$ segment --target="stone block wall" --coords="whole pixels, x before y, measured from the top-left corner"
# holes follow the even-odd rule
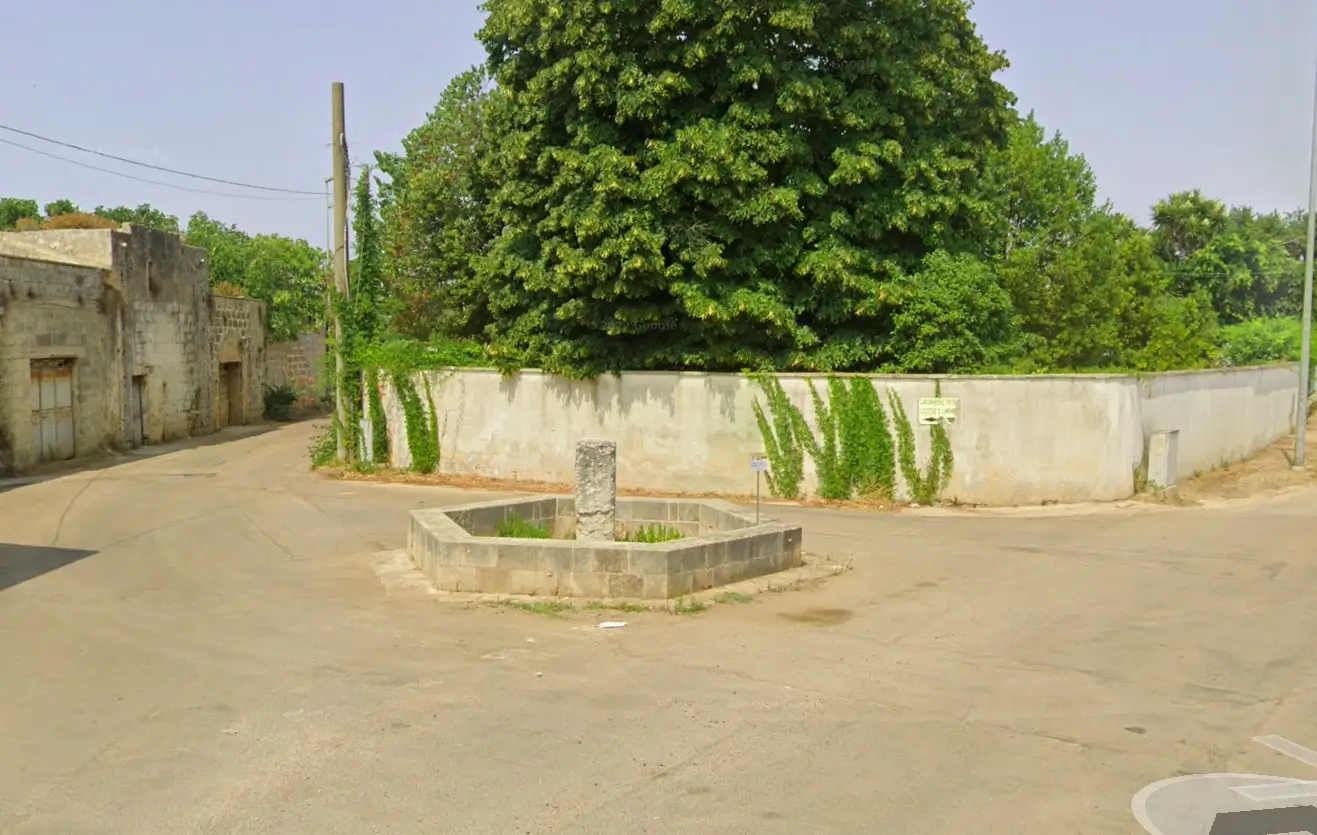
[[[209,297],[214,356],[212,380],[215,428],[255,421],[263,415],[263,393],[266,382],[266,306],[262,301],[213,295]]]
[[[30,465],[30,379],[25,365],[43,351],[48,358],[74,358],[77,456],[105,446],[160,443],[211,432],[237,418],[244,423],[261,418],[265,366],[265,313],[263,304],[249,300],[212,300],[206,251],[185,245],[178,235],[128,225],[116,230],[66,230],[0,234],[0,256],[5,257],[5,294],[16,293],[0,323],[0,361],[11,383],[0,394],[0,412],[14,441],[11,466]],[[228,401],[229,379],[236,380],[237,408]],[[223,376],[225,389],[221,391],[221,363],[234,363]]]
[[[294,412],[299,415],[323,413],[332,401],[326,396],[330,379],[325,361],[327,341],[323,333],[313,332],[300,335],[294,340],[269,344],[266,353],[266,384],[272,387],[289,386],[298,394]]]
[[[31,392],[31,361],[62,358],[72,361],[75,454],[82,457],[118,444],[122,435],[120,359],[123,347],[119,322],[121,299],[105,270],[0,255],[0,473],[20,471],[38,462],[33,428]]]
[[[214,431],[212,344],[209,277],[205,250],[184,245],[180,236],[142,227],[125,226],[123,230],[109,230],[107,235],[113,273],[129,302],[125,310],[124,419],[127,424],[132,376],[145,376],[145,442],[160,443]],[[93,230],[75,230],[83,234]]]
[[[119,400],[123,425],[133,420],[133,377],[144,378],[144,442],[157,444],[214,430],[211,320],[208,310],[210,293],[207,254],[203,249],[186,246],[179,235],[127,224],[118,230],[61,230],[0,234],[0,254],[108,270],[108,282],[124,300],[118,316],[123,339],[119,356],[122,374]]]

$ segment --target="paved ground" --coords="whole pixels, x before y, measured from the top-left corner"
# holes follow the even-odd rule
[[[402,543],[407,509],[473,497],[448,490],[324,482],[305,473],[309,426],[300,425],[0,492],[0,637],[0,833],[278,833],[284,835],[383,833],[756,833],[1130,833],[1129,800],[1142,785],[1180,773],[1230,769],[1306,777],[1303,766],[1248,741],[1265,732],[1317,747],[1313,598],[1317,593],[1317,492],[1242,507],[1041,518],[968,518],[778,510],[805,523],[808,549],[853,558],[856,570],[815,587],[690,616],[640,614],[623,630],[598,630],[584,614],[561,621],[519,612],[386,599],[367,554]]]

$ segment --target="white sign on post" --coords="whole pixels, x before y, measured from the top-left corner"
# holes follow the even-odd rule
[[[750,470],[753,472],[765,472],[769,471],[769,461],[767,457],[764,453],[752,453],[750,456]]]
[[[918,419],[920,424],[928,425],[942,423],[954,423],[957,418],[959,402],[959,398],[919,398],[918,405]]]

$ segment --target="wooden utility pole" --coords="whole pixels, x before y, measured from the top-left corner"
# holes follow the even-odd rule
[[[1297,469],[1306,468],[1306,449],[1309,397],[1311,385],[1310,377],[1312,358],[1311,352],[1314,280],[1314,262],[1317,233],[1317,95],[1315,95],[1313,120],[1312,149],[1310,164],[1309,200],[1307,223],[1305,269],[1302,308],[1301,342],[1295,440],[1292,466]]]
[[[333,208],[333,233],[334,241],[333,264],[336,292],[345,301],[349,296],[348,271],[349,266],[347,218],[348,190],[348,163],[344,108],[344,88],[342,82],[333,82],[332,87]],[[335,403],[338,428],[337,437],[337,459],[341,464],[347,461],[346,433],[355,432],[357,427],[348,425],[347,393],[343,387],[344,361],[342,348],[343,332],[341,318],[337,308],[334,312],[335,357],[336,374],[335,383]]]

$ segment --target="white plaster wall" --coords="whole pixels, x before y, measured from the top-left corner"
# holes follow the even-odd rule
[[[593,436],[619,442],[619,486],[663,491],[752,493],[755,480],[748,467],[749,454],[763,450],[751,403],[763,395],[757,384],[739,375],[658,373],[632,373],[577,383],[530,370],[504,379],[494,371],[463,370],[428,375],[441,429],[441,471],[447,473],[570,483],[574,477],[574,443]],[[956,461],[946,498],[979,504],[1003,505],[1119,499],[1130,495],[1143,444],[1135,379],[1121,376],[1047,377],[941,377],[942,396],[961,398],[959,421],[947,429]],[[918,397],[934,396],[937,377],[872,377],[884,400],[889,389],[900,397],[912,421],[916,419]],[[385,388],[394,466],[409,467],[404,421],[390,386]],[[806,375],[780,375],[784,390],[812,424],[814,412]],[[928,455],[929,429],[915,425],[921,467]],[[818,481],[807,457],[804,489],[812,494]],[[826,399],[826,378],[815,377],[815,384]]]
[[[973,504],[1008,505],[1116,500],[1133,494],[1135,470],[1144,457],[1148,434],[1159,429],[1179,428],[1181,474],[1249,456],[1292,430],[1298,377],[1290,366],[1133,376],[1109,375],[1002,377],[872,377],[887,409],[886,392],[896,392],[912,422],[917,420],[917,398],[933,396],[940,380],[942,396],[960,398],[959,420],[947,428],[956,462],[945,498]],[[634,372],[579,383],[529,370],[506,378],[493,371],[462,370],[427,374],[441,429],[441,473],[569,483],[574,480],[574,443],[581,438],[605,438],[618,442],[620,487],[691,493],[748,493],[755,489],[748,456],[764,450],[751,405],[763,393],[757,384],[739,375]],[[391,386],[384,387],[394,467],[410,466],[404,419]],[[810,377],[826,400],[827,378],[811,375],[779,375],[784,391],[813,425],[814,412],[808,384]],[[929,430],[915,424],[918,458],[922,468],[929,452]],[[804,489],[812,495],[818,482],[807,456]]]
[[[1180,372],[1155,375],[1140,384],[1140,412],[1145,435],[1164,430],[1178,430],[1178,477],[1183,479],[1225,463],[1232,463],[1249,457],[1293,430],[1298,409],[1298,367],[1294,366],[1253,367],[1202,372]]]

